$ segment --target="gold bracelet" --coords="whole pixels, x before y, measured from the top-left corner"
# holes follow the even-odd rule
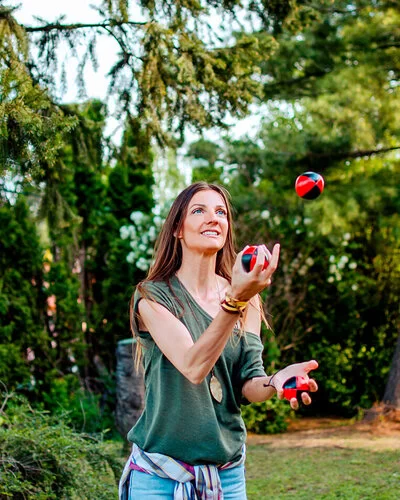
[[[242,313],[248,305],[248,301],[242,301],[238,300],[227,294],[226,295],[225,300],[221,303],[221,307],[227,312],[238,313]]]
[[[232,314],[242,314],[242,311],[239,309],[235,307],[233,307],[226,303],[225,299],[221,304],[220,303],[222,309],[226,312]]]

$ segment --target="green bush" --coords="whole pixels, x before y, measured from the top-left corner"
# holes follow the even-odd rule
[[[109,401],[100,394],[90,391],[84,387],[81,379],[76,374],[68,374],[63,377],[53,378],[50,384],[48,391],[42,394],[42,402],[40,406],[55,416],[60,416],[64,422],[78,432],[95,433],[101,432],[107,434],[107,438],[111,437],[111,433],[115,431],[114,426],[114,419]],[[112,390],[112,387],[107,387],[108,392]]]
[[[0,486],[0,498],[27,499],[89,500],[98,499],[110,500],[117,497],[117,483],[122,470],[124,460],[120,443],[107,442],[103,440],[101,435],[96,436],[74,432],[63,421],[44,412],[32,409],[25,400],[14,396],[4,404],[5,408],[0,414],[0,475],[2,479]]]
[[[272,399],[259,403],[255,403],[246,406],[242,406],[242,414],[246,427],[249,432],[253,432],[257,434],[272,434],[284,432],[287,430],[289,418],[293,413],[287,401],[272,398]]]
[[[47,340],[42,323],[45,299],[42,289],[42,259],[43,253],[35,223],[29,209],[27,200],[20,196],[14,205],[7,203],[2,203],[0,207],[0,237],[1,243],[0,264],[0,379],[10,388],[14,389],[20,385],[29,384],[31,379],[36,373],[37,368],[47,356]],[[28,349],[36,354],[35,364],[27,359]]]

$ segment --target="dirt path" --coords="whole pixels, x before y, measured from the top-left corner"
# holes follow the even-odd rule
[[[369,449],[373,451],[388,450],[400,450],[400,422],[376,422],[368,424],[366,423],[349,423],[349,421],[323,418],[324,419],[307,419],[303,418],[293,422],[286,433],[277,435],[259,435],[249,434],[247,443],[250,445],[259,444],[267,445],[272,448],[323,447],[356,448]]]

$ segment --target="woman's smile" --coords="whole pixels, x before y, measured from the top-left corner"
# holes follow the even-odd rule
[[[201,233],[203,236],[210,237],[217,237],[221,234],[219,232],[211,230],[207,230]]]

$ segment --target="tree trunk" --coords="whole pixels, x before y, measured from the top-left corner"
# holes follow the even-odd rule
[[[396,346],[395,351],[392,362],[386,387],[383,399],[384,404],[392,406],[397,409],[400,409],[400,335],[399,335]]]
[[[144,405],[144,391],[143,370],[136,371],[134,367],[134,358],[136,343],[131,338],[118,342],[116,353],[117,360],[116,371],[116,400],[115,421],[117,429],[125,439],[128,432],[133,426],[141,415]]]
[[[386,421],[391,422],[400,422],[400,335],[399,335],[396,346],[386,386],[382,402],[365,411],[363,421],[369,423]]]

